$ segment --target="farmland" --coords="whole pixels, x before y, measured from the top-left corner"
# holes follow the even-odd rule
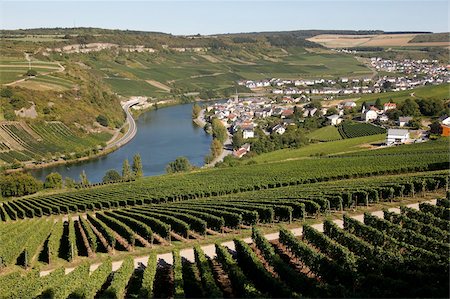
[[[315,130],[306,136],[312,140],[324,142],[327,141],[334,141],[342,139],[360,137],[372,135],[377,135],[385,133],[385,129],[380,127],[375,126],[371,124],[347,121],[337,126],[326,126],[319,129]]]
[[[328,142],[314,143],[304,147],[296,149],[285,149],[263,154],[251,159],[259,163],[263,163],[295,159],[302,159],[320,155],[322,156],[335,154],[339,153],[364,151],[372,143],[379,143],[385,141],[385,137],[384,133],[379,135],[374,135],[343,140],[330,141]]]
[[[54,157],[58,160],[62,154],[67,158],[72,154],[82,152],[88,149],[95,149],[102,144],[109,140],[110,134],[92,134],[89,136],[81,138],[72,132],[67,126],[60,122],[56,122],[42,123],[29,125],[23,122],[4,122],[0,124],[0,143],[3,145],[0,149],[0,163],[13,163],[16,161],[22,162],[39,161]]]
[[[385,128],[366,123],[346,122],[345,122],[338,126],[338,130],[342,138],[352,138],[365,136],[372,135],[382,134],[386,132]]]
[[[10,83],[24,78],[26,77],[25,74],[29,69],[29,62],[23,58],[13,57],[3,58],[0,61],[0,84]],[[31,68],[37,72],[37,75],[51,73],[59,70],[60,66],[58,63],[54,62],[41,61],[37,60],[31,60]]]
[[[102,73],[115,92],[125,95],[167,96],[166,92],[147,83],[146,80],[153,80],[174,88],[189,91],[193,91],[209,89],[220,91],[234,86],[235,81],[242,79],[259,79],[271,77],[291,78],[306,77],[320,77],[349,76],[353,75],[362,76],[370,73],[369,69],[362,65],[353,57],[337,54],[317,54],[308,52],[301,48],[291,48],[284,52],[273,52],[263,56],[260,52],[252,54],[243,52],[239,58],[227,56],[221,53],[209,53],[207,60],[204,54],[191,53],[139,54],[127,54],[118,58],[126,61],[119,63],[113,60],[102,59],[94,61],[86,60],[85,63]]]
[[[313,140],[324,141],[332,141],[342,139],[342,138],[338,130],[335,126],[325,126],[325,127],[315,130],[307,135],[307,137]]]
[[[328,34],[313,36],[307,40],[318,43],[326,47],[333,48],[369,47],[396,47],[433,46],[449,46],[448,41],[435,41],[432,37],[429,41],[424,38],[416,39],[417,34],[388,34],[366,35],[350,35]],[[428,36],[426,35],[418,35],[421,36]],[[418,42],[414,41],[418,40]]]
[[[438,199],[435,206],[425,202],[418,205],[418,210],[407,207],[387,210],[382,213],[365,213],[363,217],[352,218],[347,215],[335,221],[327,220],[321,225],[304,225],[300,238],[286,228],[280,228],[278,240],[267,239],[259,228],[252,228],[250,245],[237,238],[228,246],[236,253],[232,256],[224,245],[215,244],[215,255],[206,255],[202,248],[194,246],[194,259],[181,259],[179,250],[174,250],[169,264],[157,266],[157,255],[152,252],[145,262],[145,267],[134,268],[132,259],[128,256],[114,270],[111,260],[107,259],[93,269],[86,261],[66,275],[63,268],[59,268],[44,276],[40,276],[37,269],[27,273],[15,272],[0,276],[0,290],[3,295],[15,297],[32,298],[41,294],[54,294],[62,298],[73,296],[127,296],[150,294],[154,297],[169,297],[175,294],[188,297],[226,297],[232,294],[239,297],[289,297],[301,295],[311,297],[337,296],[354,297],[380,295],[380,289],[370,282],[376,279],[383,282],[383,295],[389,296],[426,294],[431,285],[436,295],[447,296],[448,290],[448,220],[447,222],[449,199]],[[58,258],[58,245],[55,240],[61,239],[60,250],[66,259],[74,258],[70,253],[89,254],[93,240],[99,231],[107,233],[112,231],[106,223],[126,237],[126,225],[115,220],[120,219],[130,226],[140,224],[136,240],[151,239],[145,233],[146,213],[139,216],[140,221],[122,215],[140,215],[122,210],[105,213],[64,223],[60,221],[44,223],[41,219],[36,224],[43,236],[50,234],[45,252],[39,254],[39,258]],[[417,279],[427,277],[429,283],[425,286],[417,283]],[[8,235],[12,233],[11,228],[3,225],[0,229]],[[125,238],[117,238],[117,248],[126,243]],[[23,260],[30,262],[26,256],[33,253],[26,250]],[[77,242],[75,238],[83,238],[84,242]],[[393,285],[386,283],[393,280],[397,283]],[[399,282],[405,287],[399,289]],[[30,250],[37,249],[29,245]]]
[[[380,98],[381,102],[384,103],[391,101],[398,103],[400,103],[409,98],[430,99],[445,99],[449,98],[449,92],[450,84],[441,84],[443,85],[432,86],[428,86],[417,88],[413,90],[400,91],[396,92],[389,92],[378,94],[370,94],[364,95],[356,99],[358,103],[362,103],[365,101],[368,103],[372,103],[376,101],[376,99]]]

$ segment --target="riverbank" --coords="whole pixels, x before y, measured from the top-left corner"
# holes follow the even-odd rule
[[[210,163],[206,164],[203,165],[202,168],[209,168],[213,167],[218,163],[222,162],[226,156],[231,155],[233,154],[232,145],[232,137],[227,128],[227,138],[223,144],[223,146],[221,154],[213,159]],[[201,110],[197,118],[193,119],[193,122],[200,127],[203,128],[208,124],[205,117],[205,109],[201,109]]]
[[[122,107],[125,112],[127,116],[126,120],[122,127],[118,129],[111,139],[107,143],[106,147],[95,154],[74,159],[66,160],[61,158],[55,161],[42,163],[37,164],[36,162],[26,162],[23,167],[12,169],[7,169],[5,170],[7,173],[31,170],[35,170],[65,165],[71,165],[84,162],[91,160],[97,159],[107,155],[115,151],[126,144],[133,139],[137,132],[137,127],[134,119],[130,111],[131,107],[139,103],[139,100],[129,100],[121,103]],[[121,129],[128,127],[125,133],[121,135]]]

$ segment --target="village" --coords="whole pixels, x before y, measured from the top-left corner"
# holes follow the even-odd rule
[[[344,100],[333,106],[325,107],[317,106],[312,102],[303,98],[284,97],[280,99],[265,97],[238,98],[237,94],[234,98],[229,99],[225,102],[221,102],[206,106],[204,116],[206,122],[210,122],[214,118],[219,119],[231,135],[239,133],[245,141],[259,137],[255,129],[260,128],[267,137],[272,134],[283,135],[290,126],[299,126],[308,119],[316,119],[324,126],[339,126],[344,122],[350,122],[370,124],[369,128],[373,131],[372,127],[381,128],[386,132],[386,140],[381,146],[388,146],[427,141],[430,132],[414,126],[414,118],[410,116],[400,116],[393,119],[389,113],[397,109],[397,104],[390,102],[384,103],[380,109],[375,106],[364,103],[359,107],[355,101]],[[448,136],[450,132],[450,117],[445,116],[439,119],[443,136]],[[246,143],[235,149],[233,155],[239,158],[247,154],[250,150],[250,144]],[[374,134],[367,131],[367,135]]]
[[[387,91],[400,91],[407,90],[426,85],[436,85],[450,82],[450,73],[447,66],[440,65],[437,60],[430,61],[426,59],[420,60],[411,60],[407,59],[400,61],[390,60],[374,57],[370,58],[370,66],[374,71],[395,74],[391,76],[379,75],[375,77],[351,78],[344,77],[336,79],[326,79],[322,78],[310,79],[285,79],[275,78],[259,80],[243,80],[237,81],[238,85],[244,86],[252,90],[261,90],[278,95],[321,95],[329,97],[328,99],[343,95],[379,93]]]

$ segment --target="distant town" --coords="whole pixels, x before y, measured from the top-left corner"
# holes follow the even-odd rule
[[[277,95],[316,95],[335,96],[355,94],[361,94],[380,93],[386,91],[400,91],[412,89],[416,87],[427,85],[436,85],[450,82],[450,74],[448,66],[439,64],[437,60],[411,60],[407,59],[400,61],[390,60],[374,57],[370,58],[370,67],[378,72],[394,73],[394,76],[381,75],[377,79],[369,77],[357,78],[351,78],[344,77],[337,79],[326,79],[322,78],[312,79],[285,79],[275,78],[259,80],[239,80],[237,84],[253,90],[261,90],[265,89],[270,92]]]

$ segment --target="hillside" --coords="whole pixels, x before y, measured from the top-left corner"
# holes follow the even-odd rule
[[[0,205],[0,258],[0,293],[10,296],[57,294],[62,299],[74,294],[108,295],[125,293],[127,298],[147,291],[159,296],[169,293],[203,294],[210,292],[215,297],[227,297],[229,293],[241,297],[249,297],[253,294],[271,293],[275,297],[289,297],[299,294],[317,297],[340,295],[348,297],[380,295],[378,288],[366,286],[374,279],[385,281],[393,277],[405,284],[413,280],[406,291],[393,287],[382,287],[386,296],[410,294],[414,296],[425,291],[416,282],[430,266],[442,270],[433,274],[433,289],[440,294],[446,294],[448,283],[444,278],[448,264],[448,199],[443,198],[448,181],[448,139],[373,151],[364,150],[348,155],[310,158],[306,152],[292,151],[299,160],[276,161],[266,164],[256,164],[225,169],[213,169],[141,179],[133,182],[88,187],[82,190],[3,200]],[[197,287],[193,289],[186,282],[198,268],[206,274],[195,280]],[[177,278],[178,287],[161,288],[172,281],[172,272]],[[272,289],[261,283],[260,276],[279,287]],[[224,289],[222,277],[225,273],[240,280],[230,279]],[[202,278],[212,284],[210,288],[201,287]],[[232,257],[222,245],[234,250],[238,254]],[[414,267],[406,279],[402,274]],[[358,139],[354,138],[335,142],[349,142]],[[158,258],[166,262],[156,266]],[[253,288],[238,287],[243,283]],[[304,281],[300,289],[297,281]]]

